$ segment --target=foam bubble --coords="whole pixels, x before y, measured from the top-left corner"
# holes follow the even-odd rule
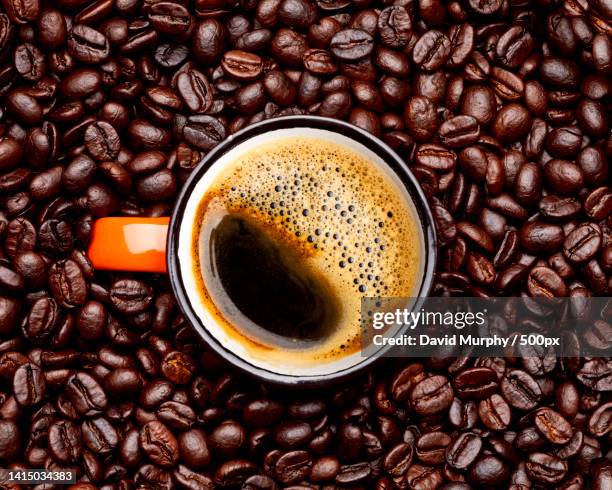
[[[308,360],[331,361],[359,349],[360,309],[362,297],[373,296],[405,297],[414,295],[421,269],[422,254],[418,222],[405,198],[405,194],[382,168],[351,149],[328,141],[312,138],[286,138],[260,146],[227,165],[202,199],[196,217],[197,227],[216,209],[223,208],[230,212],[245,214],[290,236],[292,243],[304,252],[302,256],[309,266],[326,277],[341,300],[341,318],[334,334],[323,343],[305,353]],[[253,350],[263,356],[270,356],[273,348],[253,341]],[[197,239],[192,246],[196,267],[201,267]]]

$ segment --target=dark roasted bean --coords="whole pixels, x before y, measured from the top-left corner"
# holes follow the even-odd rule
[[[103,34],[93,28],[83,24],[77,24],[69,31],[68,36],[67,45],[69,53],[75,58],[85,64],[97,64],[103,62],[108,58],[110,51],[108,40]]]
[[[413,49],[412,56],[414,63],[420,68],[427,71],[434,71],[440,68],[447,60],[450,55],[451,49],[451,43],[448,37],[442,32],[435,30],[431,30],[424,33],[418,40]]]
[[[341,61],[350,62],[356,61],[366,57],[373,51],[373,39],[371,35],[360,29],[346,29],[339,32],[333,36],[330,42],[330,48],[333,55]]]
[[[153,463],[162,467],[172,467],[177,463],[179,455],[179,448],[177,440],[169,429],[163,423],[156,421],[151,421],[144,425],[140,430],[139,438],[141,447],[145,454]]]
[[[49,428],[48,434],[49,444],[49,448],[51,455],[55,461],[65,464],[76,463],[81,456],[82,450],[81,430],[73,421],[63,420],[53,423]]]
[[[554,484],[560,482],[566,474],[568,468],[566,462],[550,454],[536,452],[529,455],[529,460],[526,465],[527,474],[534,480],[541,483],[550,484]]]
[[[68,380],[65,390],[66,395],[78,413],[88,416],[96,414],[106,408],[108,400],[106,394],[95,378],[84,372],[81,372],[76,374]]]
[[[394,6],[383,9],[378,17],[377,22],[378,30],[382,43],[391,48],[404,48],[408,43],[412,33],[412,22],[408,12],[403,6]]]
[[[537,404],[542,394],[539,386],[529,374],[520,370],[512,370],[505,375],[501,382],[501,390],[504,397],[512,406],[524,410],[528,410],[534,408]]]
[[[573,431],[568,421],[564,419],[562,415],[549,408],[543,408],[537,411],[534,417],[535,425],[538,429],[547,439],[556,444],[565,444],[571,439]]]
[[[23,406],[31,406],[40,403],[44,398],[46,390],[46,386],[43,374],[41,368],[32,362],[28,362],[20,366],[15,372],[13,379],[13,389],[17,402]]]
[[[433,376],[423,380],[414,387],[410,396],[410,401],[416,412],[422,415],[430,415],[441,412],[449,407],[452,402],[453,394],[453,390],[446,378],[442,376]]]

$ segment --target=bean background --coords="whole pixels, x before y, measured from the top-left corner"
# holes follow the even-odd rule
[[[362,377],[323,391],[293,392],[262,384],[230,369],[200,343],[178,310],[165,276],[96,272],[85,255],[93,220],[106,215],[168,216],[179,188],[203,156],[227,136],[253,122],[282,115],[313,114],[346,120],[380,137],[406,159],[431,202],[439,233],[439,266],[434,295],[489,295],[610,296],[612,280],[612,192],[610,188],[612,37],[611,0],[394,0],[180,0],[176,2],[145,0],[1,0],[0,31],[0,466],[15,468],[75,469],[81,481],[71,489],[359,489],[612,489],[612,360],[608,358],[454,358],[388,361]],[[599,334],[610,337],[610,317],[602,313]]]

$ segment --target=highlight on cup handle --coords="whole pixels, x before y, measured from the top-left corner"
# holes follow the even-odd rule
[[[88,256],[96,269],[105,270],[160,273],[167,273],[166,256],[166,244],[170,218],[166,217],[156,218],[132,217],[107,217],[96,220],[93,225],[92,238],[88,251]]]

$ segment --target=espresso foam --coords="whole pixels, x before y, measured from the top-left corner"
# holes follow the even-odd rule
[[[200,237],[200,226],[224,212],[247,216],[275,230],[301,252],[300,256],[312,270],[325,276],[334,289],[335,296],[341,299],[341,313],[336,330],[321,344],[306,350],[299,356],[286,350],[280,352],[261,339],[249,338],[251,355],[280,362],[285,358],[293,362],[332,361],[359,349],[360,314],[361,298],[367,296],[407,297],[413,295],[420,279],[422,255],[418,221],[406,200],[406,194],[384,170],[355,151],[344,146],[320,139],[303,137],[280,139],[255,148],[228,164],[217,177],[200,202],[196,218],[197,231],[193,236]],[[233,335],[241,336],[214,306],[202,281],[200,281],[206,305]],[[196,269],[200,271],[205,252],[197,237],[192,246]]]

